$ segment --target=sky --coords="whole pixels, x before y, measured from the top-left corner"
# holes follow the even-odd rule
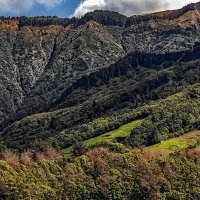
[[[147,13],[159,11],[164,10],[168,10],[177,9],[182,7],[190,3],[194,3],[200,1],[200,0],[0,0],[0,16],[48,16],[71,17],[82,17],[85,13],[90,12],[96,10],[108,10],[120,12],[122,14],[129,16],[137,14]]]

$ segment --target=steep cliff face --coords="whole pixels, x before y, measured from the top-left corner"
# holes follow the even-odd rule
[[[1,38],[2,42],[1,49],[1,61],[2,71],[1,75],[2,87],[2,98],[1,102],[2,116],[5,114],[14,113],[21,103],[22,104],[29,96],[33,101],[34,108],[43,94],[46,100],[45,103],[51,102],[57,98],[61,94],[64,89],[83,76],[100,68],[107,67],[126,55],[121,44],[100,25],[92,21],[82,26],[76,28],[59,26],[31,27],[27,26],[23,27],[19,27],[17,22],[8,21],[1,24]]]
[[[192,4],[179,10],[162,12],[145,15],[128,17],[113,12],[105,11],[97,11],[87,14],[80,19],[37,18],[33,19],[26,18],[10,19],[1,19],[0,24],[0,89],[1,93],[0,100],[0,117],[1,131],[6,128],[13,122],[29,115],[43,112],[54,111],[59,108],[60,109],[69,108],[85,101],[96,92],[99,90],[105,92],[108,86],[123,88],[123,84],[114,83],[116,78],[123,82],[123,76],[126,76],[124,83],[132,80],[133,85],[140,80],[142,76],[148,77],[153,71],[171,67],[182,62],[187,63],[193,61],[198,62],[199,58],[198,55],[199,49],[198,45],[200,33],[200,21],[199,3]],[[126,94],[122,92],[126,100],[138,102],[130,98]],[[129,88],[128,95],[138,92]],[[112,106],[104,108],[104,112],[108,111]],[[183,60],[187,58],[188,52],[190,60]],[[157,87],[154,83],[152,87]],[[86,92],[91,90],[91,94]],[[161,84],[164,79],[161,78]]]
[[[18,68],[14,60],[12,53],[12,51],[16,36],[18,27],[17,22],[17,21],[10,22],[10,21],[6,23],[2,22],[1,21],[0,28],[0,41],[1,39],[0,46],[0,61],[1,59],[0,66],[0,89],[1,93],[0,98],[0,119],[2,120],[5,116],[5,114],[12,113],[16,111],[17,106],[18,106],[22,103],[23,99],[23,93],[20,82],[20,73]]]

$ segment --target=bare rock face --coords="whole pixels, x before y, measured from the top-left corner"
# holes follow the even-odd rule
[[[29,108],[26,109],[32,109],[31,106],[34,105],[34,109],[42,111],[42,109],[47,108],[59,98],[62,93],[74,83],[82,77],[91,73],[99,69],[107,67],[114,63],[126,55],[126,53],[120,43],[117,42],[113,36],[108,33],[104,27],[92,21],[83,26],[81,26],[76,29],[69,27],[65,27],[55,39],[55,43],[52,52],[50,56],[49,61],[46,66],[39,68],[42,70],[36,72],[42,72],[40,77],[37,81],[33,86],[25,101],[26,102],[21,105]],[[23,106],[22,110],[26,110]],[[41,93],[37,91],[44,91]],[[31,113],[35,111],[30,110]],[[40,62],[42,65],[42,60]]]
[[[129,54],[135,52],[162,54],[173,52],[177,52],[191,50],[195,43],[199,41],[200,31],[200,21],[199,4],[194,4],[177,11],[163,12],[147,15],[128,17],[112,12],[97,11],[88,14],[81,19],[63,20],[64,25],[60,24],[29,24],[23,23],[23,27],[19,19],[7,19],[1,20],[0,25],[0,89],[1,93],[0,100],[0,122],[5,119],[15,115],[20,118],[29,115],[50,110],[52,105],[69,90],[73,90],[74,85],[82,78],[102,69],[107,68]]]
[[[52,31],[48,33],[48,29],[44,28],[40,29],[36,27],[24,27],[16,33],[18,34],[17,35],[13,46],[13,50],[12,50],[15,63],[17,65],[21,75],[21,81],[22,87],[24,92],[27,93],[31,90],[29,89],[32,88],[43,73],[45,69],[46,64],[47,65],[54,47],[55,43],[54,41],[56,37],[60,30],[60,27],[51,27]]]
[[[0,98],[0,122],[7,114],[15,112],[17,107],[22,103],[23,99],[23,93],[20,82],[20,73],[18,68],[15,62],[14,61],[12,51],[16,36],[17,28],[17,23],[18,22],[14,21],[13,22],[1,23],[0,28],[0,89],[1,93]]]

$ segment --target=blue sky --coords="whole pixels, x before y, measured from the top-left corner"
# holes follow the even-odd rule
[[[200,1],[200,0],[0,0],[0,16],[21,16],[23,15],[28,16],[55,15],[61,17],[69,17],[73,16],[80,17],[86,13],[95,10],[109,10],[116,11],[128,16],[132,15],[137,14],[160,11],[160,10],[175,9],[181,8],[183,6],[190,3],[194,3]]]
[[[35,5],[31,11],[23,13],[25,14],[23,15],[29,15],[33,16],[40,15],[47,15],[51,16],[53,15],[63,17],[71,16],[76,8],[80,3],[80,0],[63,0],[58,6],[52,7],[48,7],[38,4]]]
[[[49,16],[54,16],[65,17],[72,16],[75,10],[79,4],[80,4],[81,0],[61,0],[60,3],[51,6],[47,6],[47,4],[37,3],[38,2],[31,4],[33,5],[22,6],[20,5],[22,4],[26,1],[30,1],[28,0],[21,0],[21,2],[16,2],[20,4],[18,9],[16,11],[13,4],[13,8],[12,5],[11,7],[8,1],[7,5],[8,7],[7,12],[3,11],[1,13],[1,8],[0,11],[0,15],[3,16],[44,16],[42,15]],[[5,1],[3,0],[0,0],[0,7],[4,7],[5,6],[1,6],[1,1]],[[11,0],[11,1],[15,1],[16,0]],[[45,1],[48,2],[48,0]],[[35,0],[30,0],[33,1]]]

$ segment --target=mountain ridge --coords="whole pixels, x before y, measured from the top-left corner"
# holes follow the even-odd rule
[[[96,11],[86,13],[86,14],[79,18],[71,17],[73,18],[60,18],[56,16],[47,16],[27,17],[23,16],[19,17],[0,17],[1,21],[3,21],[8,22],[13,20],[17,22],[20,28],[21,27],[29,25],[27,26],[40,26],[40,21],[41,23],[43,22],[42,26],[55,25],[70,26],[68,25],[78,26],[82,25],[86,23],[91,20],[93,20],[101,24],[106,25],[121,26],[125,27],[125,26],[130,23],[126,23],[132,19],[130,18],[134,18],[136,19],[138,18],[142,20],[147,19],[168,19],[173,20],[171,19],[177,18],[186,13],[190,11],[195,11],[193,10],[199,11],[200,9],[200,2],[196,2],[198,3],[192,3],[187,5],[182,8],[175,10],[160,11],[156,12],[143,14],[135,15],[129,17],[119,13],[115,11],[103,10],[94,10]],[[103,20],[98,21],[98,17]],[[46,19],[48,22],[44,23]]]

